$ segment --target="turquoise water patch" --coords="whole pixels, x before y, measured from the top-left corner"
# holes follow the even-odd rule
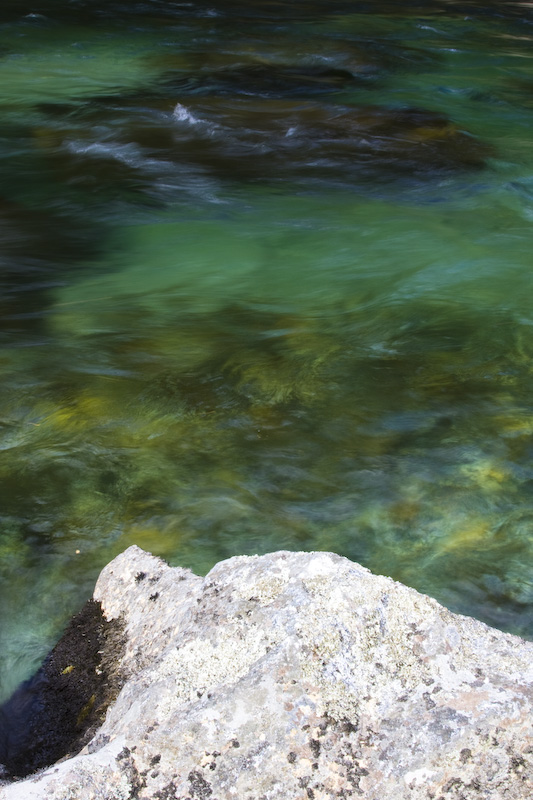
[[[60,26],[50,20],[33,18],[18,26],[15,31],[9,26],[0,27],[0,47],[3,51],[0,60],[0,105],[7,111],[34,106],[39,103],[68,101],[112,93],[146,84],[158,74],[147,57],[159,42],[151,32],[129,31],[127,37],[116,29],[103,30]]]

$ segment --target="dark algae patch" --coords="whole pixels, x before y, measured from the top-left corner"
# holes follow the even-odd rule
[[[121,622],[105,620],[100,604],[90,599],[72,619],[62,637],[35,675],[20,686],[12,696],[0,709],[0,761],[13,779],[22,778],[67,756],[76,755],[88,741],[102,721],[108,706],[120,689],[122,681],[116,666],[123,642]]]

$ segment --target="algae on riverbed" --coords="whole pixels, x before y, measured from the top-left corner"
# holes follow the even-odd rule
[[[6,430],[0,472],[3,487],[14,486],[2,509],[13,530],[13,553],[23,562],[46,542],[53,551],[81,564],[92,563],[96,549],[107,558],[134,542],[201,570],[231,553],[290,548],[333,549],[335,545],[372,568],[439,596],[463,611],[460,590],[480,617],[528,634],[530,540],[527,516],[516,511],[526,503],[532,474],[529,463],[530,427],[519,406],[527,397],[531,369],[524,350],[530,328],[517,323],[495,342],[498,316],[436,306],[417,326],[416,304],[386,313],[387,340],[372,348],[377,322],[374,309],[333,310],[318,317],[233,306],[192,314],[175,300],[175,313],[167,318],[146,312],[133,323],[127,307],[120,323],[121,296],[117,296],[114,337],[104,337],[83,316],[77,336],[64,337],[61,351],[54,342],[58,373],[35,374],[24,396],[25,416]],[[484,332],[492,346],[483,357],[480,343]],[[19,496],[26,497],[27,515],[18,513]],[[9,386],[16,376],[4,367]],[[13,403],[13,415],[21,405],[20,396]]]
[[[37,665],[105,562],[132,542],[203,573],[225,556],[281,549],[324,549],[342,553],[502,628],[531,637],[532,326],[531,317],[532,186],[529,11],[510,5],[438,3],[405,7],[322,2],[193,4],[43,3],[43,19],[8,2],[0,12],[0,102],[5,117],[0,138],[2,273],[0,312],[0,591],[4,611],[0,633],[0,695],[4,696]]]

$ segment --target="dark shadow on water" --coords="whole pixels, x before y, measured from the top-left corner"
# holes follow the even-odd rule
[[[89,24],[111,21],[122,23],[129,18],[163,25],[175,20],[194,19],[222,23],[226,20],[242,23],[266,22],[275,25],[282,20],[286,22],[311,22],[319,19],[349,15],[379,15],[395,17],[420,17],[438,18],[444,15],[462,17],[469,16],[481,19],[521,19],[531,17],[531,11],[523,4],[506,0],[455,0],[434,0],[410,0],[400,3],[383,0],[376,2],[365,0],[272,0],[257,0],[253,3],[246,0],[198,0],[192,3],[184,3],[179,0],[79,0],[67,3],[63,0],[4,0],[0,14],[0,22],[17,21],[29,16],[31,22],[42,25],[42,19],[66,23]]]
[[[67,213],[59,214],[42,209],[29,208],[12,200],[0,199],[0,334],[10,339],[20,336],[38,337],[44,333],[44,318],[47,308],[53,301],[53,289],[72,278],[74,273],[85,263],[95,258],[100,251],[104,238],[103,226],[99,226],[99,235],[95,236],[95,226]]]

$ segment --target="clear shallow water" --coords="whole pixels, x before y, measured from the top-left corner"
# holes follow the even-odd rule
[[[1,293],[0,298],[0,695],[5,698],[38,664],[73,611],[89,596],[100,567],[132,542],[201,573],[226,556],[285,548],[334,550],[435,597],[451,608],[531,639],[533,596],[533,446],[531,266],[533,211],[531,10],[527,4],[415,3],[408,6],[382,3],[49,3],[21,11],[20,3],[7,4],[0,18]]]

